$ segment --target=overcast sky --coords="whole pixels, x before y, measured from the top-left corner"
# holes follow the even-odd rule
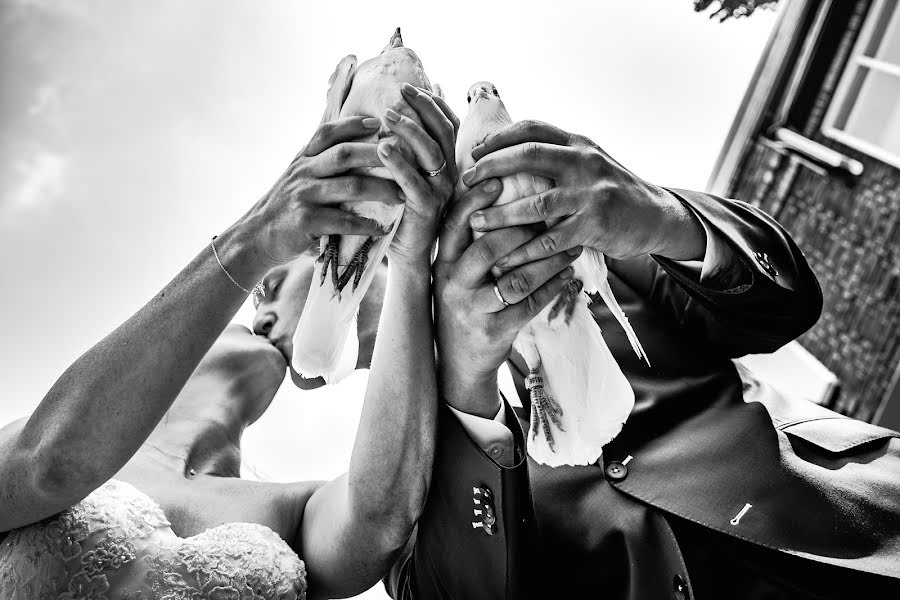
[[[364,60],[379,51],[399,24],[406,44],[418,52],[432,81],[440,82],[452,107],[464,116],[467,87],[484,78],[497,84],[514,119],[538,118],[592,138],[627,167],[659,184],[702,190],[776,16],[763,10],[749,19],[719,24],[693,12],[691,0],[542,1],[445,3],[445,16],[424,8],[438,3],[351,2],[125,1],[5,0],[0,7],[0,196],[0,370],[0,424],[29,413],[61,372],[79,355],[134,312],[217,234],[243,213],[266,190],[312,133],[322,113],[327,79],[338,60],[350,52]],[[296,391],[283,389],[269,414],[245,440],[261,470],[279,477],[322,478],[337,475],[347,463],[365,378],[354,378],[340,395],[361,396],[349,401],[329,392],[302,399]],[[294,434],[265,448],[286,421]]]

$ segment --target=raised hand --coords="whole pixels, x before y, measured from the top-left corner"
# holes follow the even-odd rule
[[[348,173],[352,168],[381,166],[376,144],[353,141],[370,135],[380,127],[380,121],[373,117],[352,116],[323,123],[274,185],[242,219],[251,226],[259,245],[261,257],[269,268],[289,262],[309,248],[320,236],[330,234],[351,234],[367,236],[385,235],[379,224],[342,209],[338,205],[362,200],[398,204],[402,202],[397,185],[393,182],[379,178]]]
[[[437,259],[434,266],[434,299],[438,368],[442,395],[454,408],[492,418],[498,407],[496,371],[509,355],[513,341],[520,330],[557,296],[573,273],[569,265],[581,252],[581,248],[573,248],[515,268],[495,280],[490,271],[497,261],[533,237],[533,231],[525,226],[490,232],[473,242],[469,222],[471,214],[492,204],[500,196],[501,186],[499,180],[491,179],[467,191],[450,209],[444,219]]]
[[[483,209],[472,215],[471,226],[478,231],[490,231],[506,227],[548,222],[549,228],[509,254],[505,269],[543,258],[580,245],[593,248],[614,258],[627,258],[649,253],[679,260],[701,259],[705,249],[705,238],[701,225],[685,206],[669,192],[638,177],[618,163],[591,140],[539,121],[521,121],[513,124],[486,139],[471,152],[476,164],[463,175],[463,182],[470,187],[489,178],[526,172],[552,179],[556,185],[550,190],[498,206]]]
[[[389,109],[384,116],[384,123],[411,148],[418,164],[411,165],[396,148],[393,141],[383,141],[378,144],[378,154],[383,164],[391,172],[401,189],[401,196],[406,202],[404,213],[388,252],[389,259],[394,263],[402,261],[415,261],[427,266],[437,233],[440,217],[452,193],[456,179],[454,147],[459,121],[443,100],[411,85],[405,83],[402,89],[403,97],[418,114],[424,128],[409,118]]]

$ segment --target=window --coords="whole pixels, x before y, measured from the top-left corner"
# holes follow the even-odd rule
[[[824,120],[823,133],[829,137],[900,168],[900,11],[897,0],[876,0],[873,4],[848,62]]]

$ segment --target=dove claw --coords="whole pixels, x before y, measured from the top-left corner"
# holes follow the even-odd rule
[[[555,453],[555,441],[552,426],[562,432],[566,431],[561,420],[563,412],[558,402],[547,394],[543,384],[543,378],[538,367],[530,369],[529,376],[526,381],[526,387],[530,392],[533,419],[532,432],[532,439],[536,439],[538,430],[542,430],[549,449]]]
[[[330,235],[325,249],[318,258],[316,262],[322,262],[323,266],[320,276],[320,286],[324,285],[326,279],[328,268],[331,267],[333,275],[335,275],[338,267],[338,260],[340,244],[340,236]]]
[[[332,271],[335,294],[340,302],[340,293],[352,279],[353,281],[352,291],[356,291],[368,261],[368,254],[373,244],[374,240],[370,236],[354,255],[350,262],[341,274],[338,277],[336,267]],[[335,265],[338,259],[335,257]]]
[[[583,284],[582,280],[576,278],[569,281],[565,286],[558,296],[556,301],[548,314],[548,323],[557,317],[564,309],[564,322],[567,326],[573,317],[576,304],[580,298],[580,294],[583,289]]]

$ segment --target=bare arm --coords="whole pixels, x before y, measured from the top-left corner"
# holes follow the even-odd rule
[[[348,473],[320,488],[307,503],[303,518],[301,555],[307,563],[311,598],[343,597],[359,593],[374,584],[389,568],[397,551],[403,547],[425,501],[432,463],[435,431],[436,393],[430,301],[430,273],[426,270],[403,270],[390,265],[383,311],[377,337],[366,396]]]
[[[163,416],[205,353],[237,310],[246,295],[222,272],[210,248],[206,248],[140,311],[86,353],[62,375],[26,422],[0,430],[0,532],[32,523],[73,505],[114,475],[137,450]],[[395,184],[361,176],[352,186],[341,182],[351,178],[333,176],[355,166],[380,163],[374,151],[349,153],[338,162],[336,152],[322,153],[335,144],[371,132],[360,116],[324,125],[276,184],[243,218],[216,239],[216,248],[227,271],[246,288],[261,278],[267,269],[299,255],[319,234],[338,231],[376,234],[376,225],[342,211],[323,205],[353,199],[336,191],[364,190],[370,199],[397,197]]]
[[[5,483],[0,489],[0,531],[34,522],[76,503],[112,476],[142,444],[171,404],[192,371],[244,299],[244,294],[223,275],[209,247],[205,249],[141,310],[76,361],[53,386],[28,420],[19,426],[5,429],[0,440],[0,479]],[[249,282],[263,274],[253,269],[251,252],[238,232],[231,231],[220,237],[221,257],[234,276]]]
[[[308,570],[310,598],[348,597],[364,591],[384,576],[408,539],[425,503],[433,464],[437,403],[431,300],[430,256],[443,206],[453,189],[448,173],[425,180],[417,169],[437,169],[445,155],[453,159],[452,127],[442,138],[438,124],[448,119],[430,97],[405,94],[409,102],[419,112],[429,132],[442,142],[440,148],[421,127],[404,117],[389,126],[413,147],[421,167],[413,167],[396,151],[381,154],[386,142],[378,146],[383,162],[390,169],[407,198],[405,212],[389,253],[388,281],[363,409],[348,473],[317,490],[307,504],[302,520],[301,553]]]

